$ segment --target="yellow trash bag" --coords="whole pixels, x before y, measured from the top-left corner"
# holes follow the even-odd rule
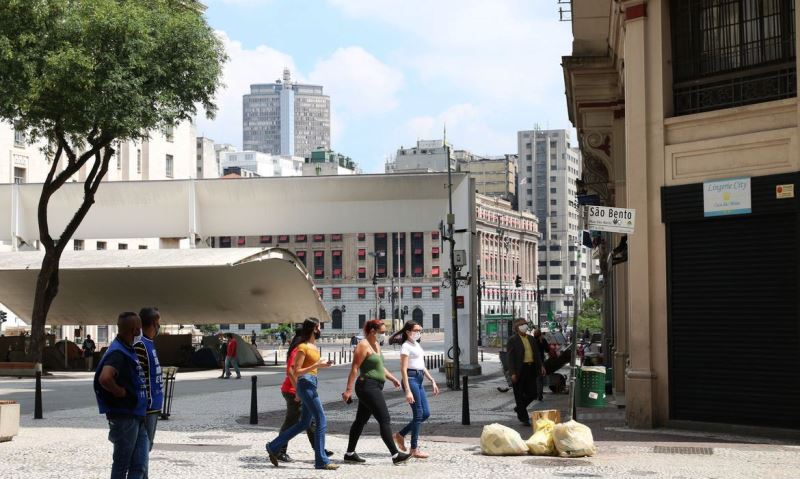
[[[546,418],[542,418],[536,421],[536,431],[526,442],[529,452],[534,455],[556,455],[557,452],[554,445],[553,432],[555,425],[554,421]]]
[[[591,456],[596,453],[596,449],[594,445],[592,433],[590,428],[573,420],[564,423],[555,425],[553,432],[554,443],[559,456],[564,457],[578,457]]]
[[[482,454],[492,456],[517,455],[526,455],[528,452],[528,447],[521,437],[519,433],[512,429],[496,423],[494,423],[483,427],[480,441]]]

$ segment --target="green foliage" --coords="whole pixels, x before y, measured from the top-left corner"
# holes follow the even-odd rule
[[[222,43],[199,13],[177,0],[0,0],[0,119],[12,121],[29,132],[33,138],[59,139],[59,132],[74,145],[108,146],[111,142],[145,138],[150,130],[164,127],[192,117],[200,104],[210,117],[217,111],[212,98],[220,84],[222,65],[227,59]]]
[[[204,335],[213,335],[219,331],[219,327],[218,325],[210,324],[202,324],[200,325],[195,325],[196,328],[200,330],[203,334]]]
[[[581,311],[578,317],[578,327],[579,331],[584,331],[587,327],[590,332],[599,332],[603,330],[603,324],[601,306],[600,302],[592,298],[588,298],[582,303]]]
[[[293,325],[289,324],[282,324],[275,328],[265,328],[261,330],[261,335],[269,335],[282,332],[285,332],[290,339],[294,333]]]

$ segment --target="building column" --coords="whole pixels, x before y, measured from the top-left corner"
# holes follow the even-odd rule
[[[628,207],[637,210],[637,231],[628,237],[629,253],[629,287],[627,299],[629,313],[635,322],[630,329],[630,363],[626,373],[626,417],[628,425],[634,428],[651,428],[655,425],[654,394],[655,373],[652,366],[651,345],[651,295],[650,288],[651,276],[649,230],[650,217],[648,192],[649,166],[648,162],[649,144],[648,128],[649,110],[648,95],[656,93],[648,89],[648,44],[647,31],[649,24],[646,8],[648,4],[641,0],[623,2],[625,17],[625,75],[626,170],[627,174],[626,193]]]
[[[615,331],[613,355],[613,367],[615,372],[613,380],[614,393],[625,393],[625,376],[623,372],[627,369],[628,353],[629,349],[628,344],[629,319],[627,298],[628,286],[627,262],[614,267],[609,263],[608,268],[613,270],[612,275],[612,284],[606,287],[611,287],[614,297],[614,317]],[[625,110],[621,109],[614,112],[612,140],[612,179],[614,190],[614,205],[618,207],[627,207],[625,158]],[[610,253],[618,243],[622,236],[616,234],[611,236],[615,242],[607,247]]]

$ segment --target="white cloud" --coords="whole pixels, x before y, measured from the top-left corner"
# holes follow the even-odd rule
[[[242,147],[242,96],[250,91],[250,85],[257,83],[269,83],[281,77],[285,66],[295,72],[295,64],[291,56],[264,45],[259,46],[254,49],[245,49],[240,42],[233,40],[225,32],[217,31],[223,42],[230,59],[224,68],[223,82],[225,86],[219,91],[216,98],[218,109],[216,119],[212,121],[206,119],[203,112],[198,114],[197,123],[197,133],[211,138],[218,143],[230,143]]]
[[[383,63],[361,47],[350,46],[338,49],[328,58],[317,63],[314,69],[309,75],[309,80],[313,83],[324,85],[326,92],[330,95],[336,109],[347,114],[364,115],[387,112],[395,108],[398,103],[396,95],[403,85],[403,76],[401,72]]]

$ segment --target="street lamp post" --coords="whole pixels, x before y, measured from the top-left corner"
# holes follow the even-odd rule
[[[383,251],[377,251],[375,252],[371,252],[368,254],[374,258],[373,282],[375,301],[375,308],[376,318],[379,318],[379,299],[377,287],[378,279],[378,270],[377,266],[378,262],[378,257],[384,257],[386,253]]]
[[[481,282],[481,268],[480,264],[477,265],[478,297],[478,339],[477,337],[478,346],[482,346],[482,299],[483,289],[485,286],[485,284]]]

